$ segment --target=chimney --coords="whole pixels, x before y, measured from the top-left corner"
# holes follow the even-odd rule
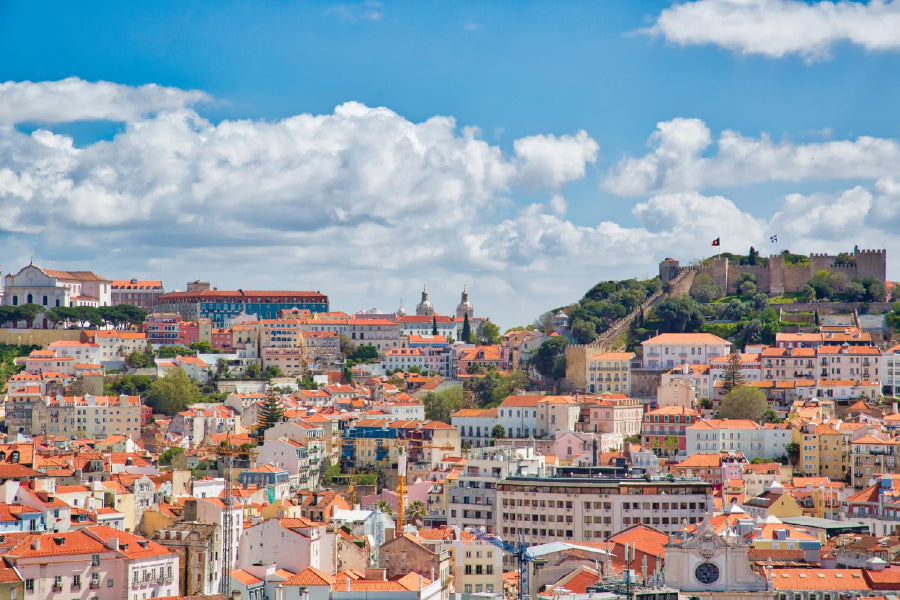
[[[348,576],[346,580],[346,591],[349,592],[350,590],[350,577]]]
[[[119,538],[114,537],[112,538],[108,538],[106,542],[106,546],[110,549],[114,551],[119,551]]]
[[[189,499],[184,502],[183,520],[187,522],[193,522],[198,521],[198,504],[196,499]]]
[[[40,537],[36,537],[32,540],[31,544],[31,548],[34,550],[40,550]]]

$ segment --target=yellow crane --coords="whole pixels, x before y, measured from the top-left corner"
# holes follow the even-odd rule
[[[398,453],[398,466],[397,470],[398,478],[396,489],[397,501],[397,515],[396,519],[397,527],[397,535],[401,535],[405,526],[405,503],[407,491],[407,463],[409,447],[448,450],[452,450],[453,446],[449,443],[441,446],[426,444],[418,440],[412,440],[400,439],[397,441]]]

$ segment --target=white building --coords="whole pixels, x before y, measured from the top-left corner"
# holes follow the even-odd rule
[[[708,364],[715,358],[726,356],[731,350],[731,343],[710,333],[663,333],[647,340],[642,343],[643,353],[643,369],[669,369],[685,363],[700,365]]]
[[[699,453],[710,454],[721,452],[741,452],[749,460],[760,457],[779,457],[786,454],[785,446],[791,442],[790,430],[776,427],[764,427],[750,420],[736,419],[703,419],[693,424],[685,430],[687,455]]]
[[[275,563],[278,568],[297,573],[310,566],[320,568],[320,541],[324,531],[323,525],[301,517],[295,518],[269,519],[245,529],[241,538],[239,556],[241,565],[251,565],[257,563]]]
[[[85,306],[111,306],[111,281],[101,277],[89,271],[66,271],[45,269],[29,264],[17,273],[5,275],[4,282],[3,305],[37,304],[47,308]]]

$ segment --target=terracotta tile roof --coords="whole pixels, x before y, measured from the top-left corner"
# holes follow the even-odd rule
[[[314,567],[310,566],[289,578],[282,585],[291,586],[330,586],[334,585],[336,580],[334,576]]]
[[[730,342],[709,333],[662,333],[643,342],[641,344],[701,344],[722,345],[731,346]]]
[[[775,591],[792,590],[853,591],[871,589],[863,574],[863,569],[834,569],[812,568],[787,568],[773,570],[771,580]]]

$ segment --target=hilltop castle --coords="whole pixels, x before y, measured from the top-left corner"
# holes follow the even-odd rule
[[[722,256],[706,259],[696,266],[682,267],[676,259],[667,258],[659,263],[660,278],[663,284],[673,279],[681,272],[689,269],[707,273],[712,277],[713,281],[729,294],[736,293],[741,273],[752,273],[756,278],[759,291],[774,295],[802,291],[810,279],[816,272],[824,270],[834,275],[840,275],[846,280],[873,278],[882,282],[886,281],[886,250],[860,250],[858,245],[849,256],[850,260],[836,265],[837,255],[817,254],[810,254],[808,260],[796,261],[789,265],[784,255],[773,255],[755,265],[737,264]]]

